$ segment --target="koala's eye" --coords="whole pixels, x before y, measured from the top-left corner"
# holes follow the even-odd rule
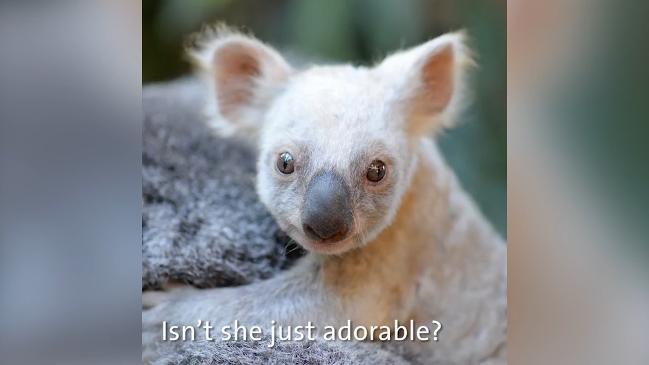
[[[277,162],[277,167],[280,172],[284,174],[290,174],[294,172],[294,160],[292,155],[288,152],[284,152],[279,155]]]
[[[383,161],[378,160],[374,160],[370,165],[367,171],[366,176],[367,179],[372,182],[377,182],[381,181],[384,177],[386,172],[386,167]]]

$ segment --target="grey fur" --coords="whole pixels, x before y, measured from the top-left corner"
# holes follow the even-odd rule
[[[159,365],[218,365],[225,364],[258,365],[283,365],[287,364],[304,365],[315,365],[319,364],[336,365],[367,364],[378,365],[405,365],[410,363],[398,353],[398,349],[392,352],[377,344],[352,341],[348,342],[303,341],[277,343],[273,348],[267,348],[270,339],[266,338],[261,341],[215,342],[187,342],[178,347],[178,351],[163,357],[154,364]]]
[[[198,83],[190,79],[145,87],[143,93],[143,108],[144,112],[142,170],[143,200],[142,225],[142,289],[157,289],[169,280],[204,287],[241,285],[269,277],[288,266],[292,260],[284,254],[288,240],[258,199],[254,189],[255,163],[254,151],[243,143],[215,136],[204,122],[201,113],[204,97]]]

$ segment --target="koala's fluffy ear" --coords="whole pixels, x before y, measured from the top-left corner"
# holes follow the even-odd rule
[[[390,102],[399,108],[399,113],[406,113],[407,129],[413,133],[419,134],[440,128],[451,127],[466,97],[464,83],[468,67],[474,64],[465,43],[465,36],[463,32],[456,32],[443,35],[413,48],[397,53],[386,58],[375,70],[390,89]]]
[[[224,27],[219,27],[211,31],[202,33],[190,52],[190,56],[206,75],[212,91],[208,105],[208,114],[223,118],[214,118],[221,132],[227,135],[235,133],[248,136],[256,135],[263,115],[274,97],[287,80],[291,72],[291,66],[272,48],[255,39],[233,31]]]

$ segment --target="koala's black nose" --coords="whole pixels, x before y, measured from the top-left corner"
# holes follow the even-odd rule
[[[318,174],[312,178],[307,188],[304,205],[303,206],[301,216],[304,232],[310,239],[333,243],[341,240],[345,238],[349,232],[353,223],[352,211],[350,199],[350,192],[342,177],[334,172],[325,171]]]

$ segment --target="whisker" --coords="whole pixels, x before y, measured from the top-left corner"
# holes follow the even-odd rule
[[[289,236],[288,237],[288,241],[285,245],[284,250],[284,255],[289,255],[297,250],[301,248],[301,246],[294,240]]]
[[[291,254],[293,252],[297,251],[300,247],[299,245],[295,244],[292,250],[287,253],[287,255]]]

